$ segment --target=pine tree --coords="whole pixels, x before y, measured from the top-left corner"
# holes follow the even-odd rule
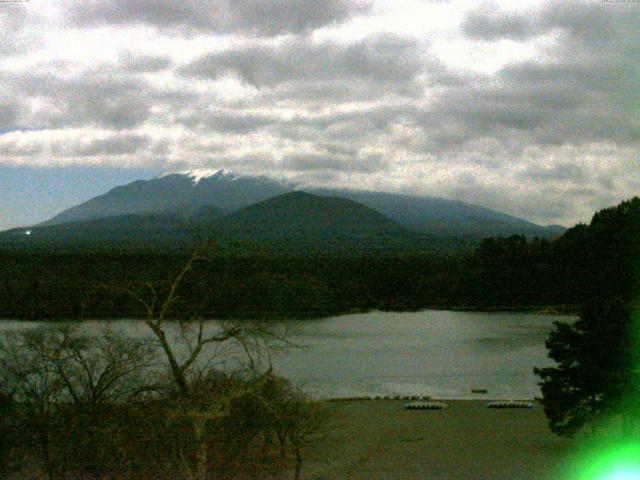
[[[591,305],[583,309],[579,320],[572,324],[558,322],[546,343],[550,358],[558,362],[556,367],[533,369],[541,378],[542,402],[552,432],[562,435],[572,435],[589,422],[594,428],[597,420],[608,414],[621,413],[628,414],[637,399],[638,376],[636,371],[640,357],[635,346],[632,316],[628,304],[620,299],[606,304]]]

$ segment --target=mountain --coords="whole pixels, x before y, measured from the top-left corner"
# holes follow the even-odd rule
[[[291,255],[337,254],[350,255],[395,254],[413,252],[418,250],[434,252],[442,247],[401,226],[378,212],[354,201],[345,198],[320,196],[300,191],[294,191],[277,196],[249,206],[227,215],[218,221],[208,225],[199,225],[202,234],[207,233],[210,238],[215,238],[222,250],[260,252],[264,254]]]
[[[449,237],[465,236],[479,239],[491,236],[509,236],[517,233],[533,237],[550,238],[562,233],[565,227],[544,227],[522,219],[480,206],[458,201],[432,197],[422,197],[390,193],[341,189],[310,189],[310,191],[319,195],[336,195],[359,202],[393,219],[400,224],[410,229],[435,235]]]
[[[263,177],[253,177],[241,176],[222,170],[215,172],[196,170],[187,172],[163,175],[150,180],[141,180],[117,187],[103,194],[62,212],[40,225],[50,225],[132,214],[148,214],[180,211],[184,214],[194,213],[201,207],[214,207],[222,212],[229,212],[277,195],[294,190],[290,185]]]
[[[267,199],[302,189],[293,184],[278,181],[262,176],[241,175],[223,170],[213,171],[193,171],[167,174],[148,180],[141,180],[117,187],[104,194],[62,212],[41,225],[52,225],[125,215],[174,215],[197,221],[199,216],[205,223]],[[557,226],[544,227],[522,219],[483,207],[458,201],[432,197],[423,197],[381,192],[304,187],[304,191],[326,197],[340,197],[357,202],[384,215],[403,227],[436,237],[454,237],[476,239],[492,236],[505,236],[520,234],[550,238],[560,235],[565,229]]]
[[[201,224],[207,224],[217,220],[225,216],[226,212],[224,210],[208,205],[204,205],[206,206],[199,207],[194,210],[182,214],[182,217],[186,219],[192,223]],[[184,212],[184,209],[180,209],[180,210]]]
[[[325,254],[348,254],[395,253],[422,250],[434,251],[440,247],[399,225],[378,212],[349,199],[316,195],[299,191],[293,191],[261,201],[226,215],[214,207],[201,207],[189,215],[168,214],[132,214],[50,225],[43,225],[22,229],[16,229],[0,234],[0,241],[24,248],[59,248],[75,250],[106,249],[184,250],[207,239],[215,240],[220,251],[231,252],[259,251],[263,253],[288,255]]]
[[[300,191],[295,191],[265,200],[225,216],[215,225],[215,229],[228,235],[268,239],[275,238],[301,238],[316,239],[337,237],[348,238],[356,238],[385,235],[400,235],[408,233],[406,229],[378,212],[352,200],[338,197],[319,196]]]

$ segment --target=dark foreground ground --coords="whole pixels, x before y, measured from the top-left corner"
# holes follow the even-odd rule
[[[411,480],[415,479],[458,480],[489,479],[522,480],[563,480],[557,470],[574,448],[576,441],[560,438],[550,432],[541,406],[536,403],[533,409],[488,409],[485,401],[446,401],[449,408],[445,410],[411,411],[403,409],[406,402],[397,400],[331,402],[335,414],[332,426],[322,435],[312,440],[304,452],[303,479],[324,479]]]

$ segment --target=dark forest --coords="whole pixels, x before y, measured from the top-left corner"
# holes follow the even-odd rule
[[[640,226],[640,199],[636,198],[596,213],[588,226],[580,223],[555,240],[529,239],[522,235],[484,239],[474,248],[459,251],[365,255],[297,255],[259,254],[247,252],[217,253],[214,245],[206,250],[208,259],[199,262],[181,287],[180,295],[170,313],[175,319],[192,317],[250,319],[308,318],[375,309],[400,311],[430,308],[564,312],[577,311],[585,302],[615,296],[630,298],[633,280],[637,274],[638,230]],[[129,294],[149,281],[161,291],[189,257],[190,252],[75,252],[15,251],[0,251],[0,317],[32,320],[138,318],[144,313]]]

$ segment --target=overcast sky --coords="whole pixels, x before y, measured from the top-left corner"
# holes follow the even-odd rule
[[[309,184],[346,186],[453,198],[476,203],[544,224],[588,221],[595,210],[640,193],[640,3],[567,0],[502,2],[402,0],[130,0],[31,1],[27,3],[0,3],[0,229],[37,222],[117,185],[168,171],[207,167],[271,175]]]

